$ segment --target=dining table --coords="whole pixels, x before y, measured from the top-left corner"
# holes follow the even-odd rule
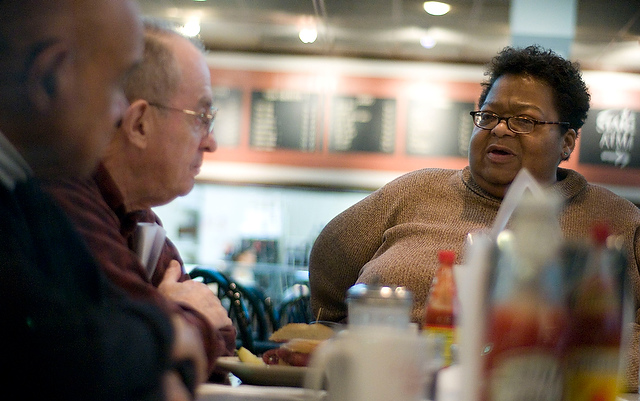
[[[321,401],[326,399],[326,393],[323,391],[317,391],[296,387],[267,386],[243,384],[233,385],[229,385],[206,383],[199,387],[195,401],[240,401],[244,400],[251,401]],[[638,393],[623,393],[618,396],[618,401],[640,401],[640,397]]]
[[[298,387],[270,386],[252,385],[248,384],[230,385],[207,383],[200,386],[197,392],[196,401],[239,401],[243,400],[252,401],[322,401],[325,397],[325,391],[315,391]]]

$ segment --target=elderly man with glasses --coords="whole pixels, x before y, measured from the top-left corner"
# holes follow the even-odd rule
[[[169,27],[159,22],[146,21],[144,58],[125,80],[125,94],[129,103],[106,153],[91,180],[60,180],[48,183],[47,189],[59,202],[83,235],[104,270],[113,281],[135,298],[150,299],[171,310],[179,309],[192,324],[200,329],[209,361],[209,373],[213,373],[216,357],[234,354],[236,331],[219,299],[202,283],[190,280],[183,268],[179,252],[167,238],[155,264],[147,267],[135,252],[139,223],[161,223],[150,207],[162,205],[191,191],[206,152],[215,152],[217,145],[212,133],[216,110],[212,105],[212,93],[209,69],[200,44],[182,36]],[[215,375],[212,380],[224,380],[224,375]]]

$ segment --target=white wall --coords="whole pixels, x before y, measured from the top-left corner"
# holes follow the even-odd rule
[[[280,246],[280,262],[285,263],[286,251],[288,247],[311,245],[317,235],[327,222],[340,212],[366,196],[370,192],[362,191],[323,191],[312,189],[266,186],[244,186],[198,183],[190,194],[175,200],[169,204],[154,209],[161,218],[169,236],[179,249],[186,263],[213,264],[222,259],[228,246],[234,246],[243,238],[278,239]],[[193,226],[198,234],[194,237],[184,230]]]

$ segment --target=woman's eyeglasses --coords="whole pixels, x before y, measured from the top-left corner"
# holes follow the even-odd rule
[[[541,121],[526,117],[519,116],[505,117],[501,117],[494,113],[481,111],[473,111],[469,113],[472,116],[474,125],[478,127],[478,128],[490,130],[496,127],[501,121],[505,121],[509,129],[515,133],[522,134],[527,134],[532,132],[537,124],[554,124],[569,127],[571,123],[565,122],[559,122]]]

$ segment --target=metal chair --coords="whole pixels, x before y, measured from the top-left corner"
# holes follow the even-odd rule
[[[287,289],[284,294],[282,301],[278,308],[278,322],[281,327],[289,323],[311,323],[314,319],[312,312],[310,298],[310,292],[309,287],[303,284],[295,284]]]
[[[207,285],[217,284],[217,295],[224,307],[228,310],[228,314],[237,330],[238,336],[236,343],[237,347],[243,346],[253,352],[253,333],[251,326],[248,309],[238,288],[237,284],[232,281],[223,273],[213,269],[209,269],[201,267],[195,267],[189,274],[192,279],[200,280]]]
[[[261,290],[256,287],[242,285],[233,281],[230,277],[217,270],[200,267],[196,267],[190,273],[191,279],[201,279],[204,283],[209,285],[214,284],[218,285],[217,294],[222,303],[229,312],[229,316],[232,320],[238,332],[237,347],[243,346],[255,354],[260,354],[269,349],[277,348],[280,344],[267,340],[273,331],[272,319],[267,317],[267,310],[271,307],[269,298],[265,297]]]
[[[278,328],[277,322],[270,297],[265,296],[264,292],[256,286],[248,285],[243,285],[236,283],[238,290],[243,296],[246,301],[249,314],[249,319],[253,333],[253,352],[259,354],[273,348],[277,348],[280,344],[269,340],[270,335]]]

